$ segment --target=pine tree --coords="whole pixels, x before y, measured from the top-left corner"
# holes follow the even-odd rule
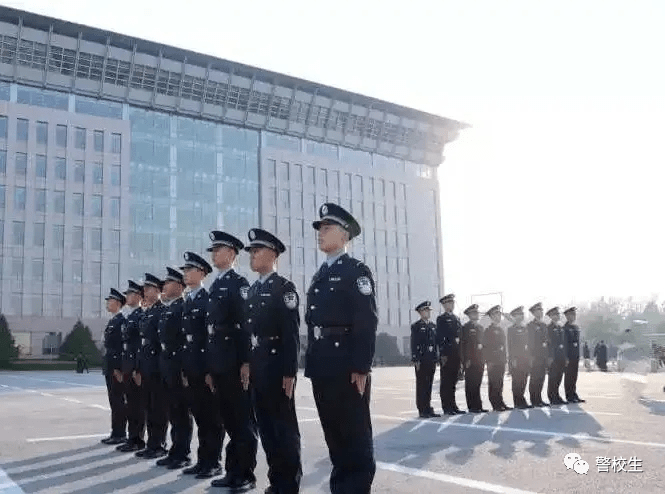
[[[18,357],[18,349],[15,344],[15,342],[10,330],[6,319],[4,315],[0,314],[0,368],[5,368],[9,367],[10,362]]]
[[[85,326],[79,319],[69,334],[65,338],[60,348],[60,358],[66,360],[72,360],[76,358],[79,353],[85,357],[90,365],[100,365],[102,358],[101,353],[93,341],[92,334],[88,326]]]

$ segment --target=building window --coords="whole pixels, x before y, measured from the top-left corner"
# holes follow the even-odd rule
[[[114,134],[111,134],[111,152],[114,154],[121,154],[122,146],[122,141],[121,134],[116,133],[112,133]]]
[[[119,285],[119,265],[116,263],[109,263],[105,264],[106,268],[106,278],[111,285]]]
[[[48,143],[48,124],[45,122],[36,122],[36,140],[38,145],[42,145],[46,146]]]
[[[111,185],[114,186],[120,186],[121,184],[121,168],[119,165],[115,165],[111,167]]]
[[[109,202],[110,212],[111,217],[116,219],[120,217],[120,198],[118,197],[112,197]]]
[[[73,209],[73,214],[81,217],[84,215],[84,211],[83,194],[75,193],[74,192],[72,201]]]
[[[104,132],[100,130],[95,130],[94,133],[94,151],[100,153],[104,152]]]
[[[90,267],[91,271],[91,282],[96,285],[100,285],[101,283],[102,271],[102,263],[100,262],[92,262]]]
[[[324,191],[327,187],[327,170],[325,169],[319,169],[318,172],[318,178],[317,180],[318,184],[317,184],[319,189]]]
[[[5,209],[6,205],[6,190],[5,185],[0,185],[0,209]]]
[[[72,260],[72,281],[75,283],[80,283],[83,281],[82,270],[82,261],[78,260],[74,260],[73,262]]]
[[[7,116],[1,116],[0,114],[0,139],[7,139],[8,121],[8,120]]]
[[[93,183],[99,185],[103,184],[103,164],[99,162],[97,162],[93,164]]]
[[[281,189],[279,193],[279,206],[280,212],[284,212],[288,213],[288,212],[290,208],[290,195],[289,190],[285,189]]]
[[[62,283],[63,281],[63,262],[61,259],[57,259],[52,261],[52,268],[53,278],[54,282],[58,283]]]
[[[35,208],[36,212],[45,213],[46,211],[46,189],[37,189],[35,192]]]
[[[47,157],[44,155],[36,155],[35,160],[35,174],[37,178],[46,178],[47,174]]]
[[[118,252],[120,247],[120,230],[113,230],[111,231],[110,242],[110,248],[116,252]]]
[[[26,187],[16,187],[14,191],[14,211],[20,211],[25,210],[26,202]]]
[[[67,171],[66,158],[62,157],[56,157],[55,160],[55,171],[56,179],[61,180],[66,180]]]
[[[90,246],[91,250],[96,251],[102,251],[102,233],[101,228],[92,228],[90,231]]]
[[[83,250],[83,227],[78,226],[74,226],[72,233],[72,248],[74,249]]]
[[[23,258],[12,258],[12,281],[22,284],[23,276]]]
[[[77,127],[76,129],[75,127],[75,147],[76,149],[85,150],[86,148],[86,129]]]
[[[18,152],[15,155],[15,174],[18,176],[26,176],[27,172],[27,154]]]
[[[5,175],[6,173],[7,154],[7,150],[0,150],[0,174]]]
[[[307,166],[305,169],[305,182],[313,186],[315,185],[315,168],[311,166]]]
[[[93,217],[102,217],[103,212],[102,197],[101,195],[94,195],[92,196],[91,207],[92,211],[91,212]]]
[[[51,316],[58,317],[62,317],[62,299],[61,295],[51,295],[49,298],[49,302],[50,308],[49,312]],[[63,261],[57,261],[61,263]],[[59,281],[62,282],[62,279]],[[62,267],[61,270],[62,273]]]
[[[280,183],[283,186],[289,183],[289,163],[287,162],[280,162],[279,167],[279,175],[278,175]]]
[[[56,125],[56,146],[60,148],[67,148],[67,125]]]
[[[52,244],[54,249],[58,249],[59,250],[64,249],[64,225],[58,224],[54,224],[53,229]]]
[[[28,136],[29,128],[28,120],[19,118],[17,121],[17,128],[16,126],[17,133],[17,137],[16,137],[18,141],[24,141],[24,142],[28,140]]]
[[[64,214],[65,212],[65,191],[53,191],[53,210],[55,213]]]
[[[74,181],[78,183],[84,183],[85,181],[85,162],[81,160],[76,160],[74,166]]]
[[[43,259],[32,259],[32,275],[33,281],[42,282],[44,277],[44,263]]]
[[[13,245],[20,246],[24,246],[25,234],[25,222],[13,221],[13,236],[12,241]]]

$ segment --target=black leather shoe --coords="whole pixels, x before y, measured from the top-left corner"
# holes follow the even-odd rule
[[[139,453],[143,453],[140,457],[144,458],[145,459],[154,459],[163,457],[167,455],[168,454],[166,450],[165,449],[160,447],[161,448],[153,449],[147,449],[141,452],[136,453],[138,457]]]
[[[180,459],[175,459],[171,461],[171,463],[167,465],[167,469],[171,470],[175,470],[183,468],[188,466],[191,464],[191,460],[188,458],[178,458]]]
[[[166,455],[166,456],[158,460],[156,463],[157,466],[168,466],[174,461],[174,457],[169,455]]]
[[[458,408],[454,408],[456,409],[454,410],[456,414],[463,415],[461,414],[466,414],[466,411],[462,410]]]
[[[213,467],[205,467],[200,470],[197,474],[195,479],[204,479],[211,478],[222,474],[222,470],[221,466],[215,466]]]
[[[264,494],[276,494],[277,492],[277,491],[273,486],[269,486],[265,489]]]
[[[116,450],[122,452],[134,452],[143,450],[146,446],[142,442],[138,443],[138,442],[133,441],[131,442],[127,442],[117,447]]]
[[[432,411],[429,412],[428,415],[429,418],[433,418],[440,417],[441,415],[432,410]]]
[[[425,412],[419,412],[419,418],[429,418],[429,413]]]
[[[576,403],[584,403],[587,401],[578,397],[576,399]]]
[[[195,465],[184,469],[182,473],[186,475],[196,475],[200,473],[205,467],[205,465],[199,462],[198,461]]]
[[[213,480],[211,483],[212,488],[213,487],[219,487],[226,488],[230,486],[234,479],[233,479],[231,475],[227,473],[225,476],[220,479]]]
[[[488,411],[489,410],[485,409],[479,408],[481,409],[469,409],[469,412],[472,413],[487,413]]]
[[[456,415],[456,414],[455,410],[451,409],[444,409],[443,411],[444,415],[449,416]]]
[[[243,492],[249,490],[254,489],[257,483],[252,479],[244,478],[246,479],[238,478],[234,478],[231,482],[227,487],[230,491]]]
[[[126,443],[126,438],[122,437],[109,437],[111,438],[107,438],[107,440],[103,441],[104,444],[109,445],[117,445]]]

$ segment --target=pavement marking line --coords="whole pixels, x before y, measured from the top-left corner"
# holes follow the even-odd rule
[[[79,460],[91,460],[96,457],[101,456],[108,456],[108,450],[104,449],[100,449],[69,455],[67,455],[65,459],[61,458],[58,458],[40,461],[37,457],[34,463],[20,466],[7,468],[7,472],[12,475],[22,474],[23,473],[62,465],[63,461],[71,462]]]
[[[376,462],[377,468],[407,475],[420,477],[456,485],[499,494],[538,494],[536,492],[512,488],[496,484],[459,477],[449,475],[431,471],[411,468],[392,463]]]
[[[10,478],[4,470],[0,468],[0,493],[5,494],[25,494],[23,490]]]
[[[102,405],[96,404],[88,404],[76,399],[52,394],[51,393],[43,392],[33,389],[14,387],[16,386],[10,386],[2,385],[2,386],[21,391],[40,395],[44,397],[50,398],[54,398],[72,403],[79,404],[88,407],[95,408],[107,411],[110,411],[110,408]]]
[[[26,376],[18,375],[11,375],[7,376],[17,379],[24,379],[37,381],[44,382],[48,382],[58,384],[66,384],[70,386],[74,386],[94,388],[103,388],[106,386],[94,385],[86,384],[66,381],[38,378]]]
[[[108,432],[104,434],[95,434],[81,435],[65,436],[51,437],[33,438],[29,438],[25,441],[29,443],[34,443],[54,441],[61,441],[81,439],[86,439],[104,437],[108,436]]]

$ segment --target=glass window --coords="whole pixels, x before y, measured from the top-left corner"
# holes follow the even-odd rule
[[[12,281],[22,281],[23,277],[23,258],[13,258],[12,263]]]
[[[7,151],[5,150],[0,150],[0,174],[6,174],[7,153]]]
[[[110,241],[110,248],[115,251],[118,252],[120,247],[120,230],[111,230]]]
[[[45,122],[36,122],[36,138],[37,144],[42,145],[47,145],[48,141],[48,124]]]
[[[279,193],[279,208],[281,212],[286,212],[287,214],[290,208],[290,203],[289,190],[285,189],[281,189]]]
[[[305,170],[306,173],[305,182],[311,185],[315,185],[315,168],[311,166],[307,166]]]
[[[17,121],[17,128],[16,126],[17,134],[17,141],[27,141],[28,137],[29,127],[28,120],[19,118]]]
[[[32,259],[32,275],[33,281],[39,282],[43,281],[44,275],[44,263],[43,259]]]
[[[271,159],[267,159],[265,163],[266,163],[265,170],[266,168],[266,180],[273,184],[276,179],[276,161]]]
[[[27,172],[27,154],[18,152],[15,155],[15,172],[17,176],[26,176]]]
[[[111,152],[114,154],[121,154],[121,145],[122,141],[121,134],[116,133],[112,133],[114,134],[111,134]]]
[[[4,220],[0,220],[0,245],[3,245],[4,243]],[[2,263],[0,263],[0,279],[2,275]]]
[[[289,181],[289,163],[287,162],[280,162],[279,167],[279,182],[280,180],[282,186],[287,185]]]
[[[65,191],[53,191],[53,211],[56,213],[65,214]]]
[[[25,235],[25,222],[13,221],[13,245],[22,246],[24,245]]]
[[[321,189],[325,190],[327,187],[327,170],[325,169],[319,169],[318,172],[317,184],[319,189]]]
[[[75,112],[101,117],[122,119],[122,104],[120,103],[107,101],[85,97],[77,95],[75,102]],[[99,78],[101,78],[102,60],[101,57],[98,62]]]
[[[317,142],[309,140],[305,140],[306,153],[327,158],[336,160],[338,153],[338,149],[336,145],[325,143]]]
[[[74,181],[78,183],[84,183],[85,181],[85,162],[81,160],[77,160],[74,164]]]
[[[62,110],[68,110],[69,103],[69,99],[66,93],[18,85],[17,90],[17,103],[33,106],[37,106]],[[43,65],[43,58],[46,53],[46,47],[41,45],[40,61]],[[38,63],[38,58],[32,58],[33,63]],[[70,62],[73,64],[73,60]]]
[[[119,285],[119,264],[115,263],[109,263],[105,264],[106,268],[106,278],[110,284],[115,286]]]
[[[26,202],[26,187],[16,187],[14,191],[14,210],[25,210]]]
[[[6,139],[7,137],[8,124],[8,120],[7,116],[4,116],[0,115],[0,138],[2,139]]]
[[[404,183],[400,183],[399,186],[399,195],[398,197],[400,201],[406,201],[406,186]]]
[[[46,178],[47,174],[47,159],[45,155],[36,155],[35,160],[35,174],[37,178]]]
[[[85,150],[86,148],[86,129],[84,128],[76,127],[75,130],[75,147],[76,149]]]
[[[102,263],[100,262],[92,262],[90,267],[91,273],[91,281],[93,284],[97,285],[101,284],[102,270]]]
[[[72,248],[74,249],[83,250],[83,227],[78,226],[74,226],[72,233]]]
[[[60,259],[56,259],[52,261],[52,265],[53,281],[59,283],[63,282],[63,261]]]
[[[102,251],[102,233],[101,228],[91,228],[90,231],[90,248],[94,251]]]
[[[56,146],[60,148],[67,148],[67,125],[56,125]]]
[[[103,184],[103,165],[101,162],[97,162],[93,164],[93,183],[99,185]]]
[[[92,198],[91,203],[91,207],[92,211],[91,212],[93,217],[102,217],[103,211],[102,195],[93,195]]]
[[[56,179],[61,180],[66,180],[66,170],[67,172],[66,158],[61,157],[57,157],[55,160],[55,171]]]
[[[97,152],[102,153],[104,150],[104,132],[101,130],[95,130],[94,133],[94,151]]]
[[[64,249],[64,225],[58,224],[54,224],[53,229],[52,244],[54,249]]]
[[[78,216],[82,216],[84,215],[84,211],[83,194],[75,193],[74,192],[72,202],[73,210],[73,214]]]
[[[46,213],[46,189],[36,189],[35,194],[35,208],[36,212]]]
[[[115,165],[111,167],[111,185],[114,186],[120,186],[121,184],[121,168],[119,165]]]
[[[82,270],[82,261],[78,260],[74,260],[73,262],[72,260],[72,281],[76,283],[80,283],[83,281]]]
[[[4,209],[6,206],[6,190],[5,185],[0,185],[0,209]]]
[[[120,216],[120,198],[118,197],[112,197],[109,202],[110,212],[112,218],[119,218]]]
[[[268,147],[286,150],[295,152],[299,152],[300,148],[300,139],[296,137],[284,135],[276,134],[269,132],[264,132],[264,145]]]

